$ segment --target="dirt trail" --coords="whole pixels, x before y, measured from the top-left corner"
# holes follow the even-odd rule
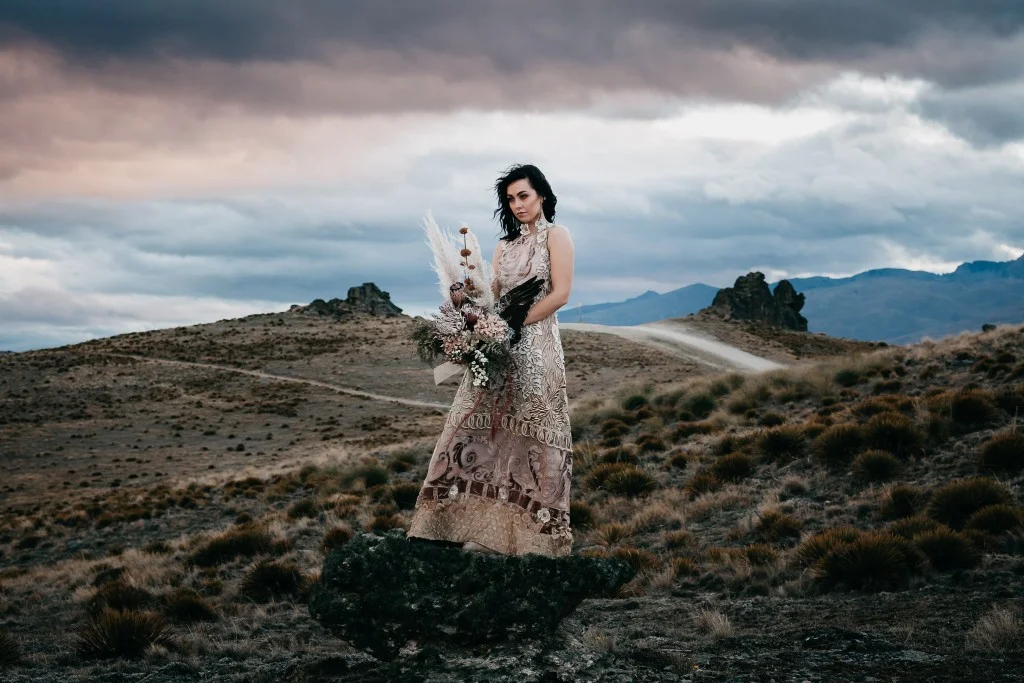
[[[255,370],[251,370],[215,364],[185,361],[127,354],[108,353],[107,355],[117,356],[136,359],[142,361],[156,362],[175,365],[198,367],[234,372],[273,380],[299,383],[322,387],[342,393],[383,401],[418,407],[434,409],[447,413],[451,406],[447,404],[437,403],[384,395],[305,378],[277,375]]]
[[[709,337],[701,335],[683,324],[662,322],[630,326],[613,326],[590,323],[560,323],[559,327],[566,329],[618,335],[627,339],[648,344],[673,355],[723,370],[736,370],[750,372],[761,372],[782,368],[782,364],[746,352]]]

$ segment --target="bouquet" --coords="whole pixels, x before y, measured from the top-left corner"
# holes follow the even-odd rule
[[[427,241],[434,254],[433,270],[438,274],[442,302],[437,313],[432,314],[429,320],[414,330],[412,337],[416,343],[419,358],[430,365],[438,358],[445,358],[447,367],[435,368],[435,382],[440,383],[439,376],[464,369],[472,373],[474,387],[489,387],[497,383],[511,361],[510,347],[518,331],[498,312],[492,289],[492,273],[489,265],[481,256],[479,243],[471,231],[463,223],[458,232],[461,238],[442,232],[428,212],[425,222]]]

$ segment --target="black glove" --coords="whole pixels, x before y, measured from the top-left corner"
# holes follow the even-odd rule
[[[523,324],[535,297],[541,290],[545,281],[534,276],[513,288],[499,298],[498,313],[508,324],[513,331],[510,345],[514,345],[520,340]]]

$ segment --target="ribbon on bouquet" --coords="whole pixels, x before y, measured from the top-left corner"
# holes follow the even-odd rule
[[[439,385],[451,378],[464,372],[468,369],[466,365],[461,365],[453,363],[449,361],[437,366],[433,370],[435,385]]]

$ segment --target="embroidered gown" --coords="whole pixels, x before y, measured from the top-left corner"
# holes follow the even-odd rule
[[[564,361],[556,314],[522,328],[522,339],[512,348],[511,381],[489,388],[474,387],[472,373],[465,373],[428,466],[427,474],[420,490],[408,536],[457,542],[473,541],[504,554],[540,553],[553,556],[570,554],[573,540],[569,518],[572,451]],[[499,296],[535,274],[545,282],[534,303],[551,291],[547,232],[553,225],[540,217],[535,235],[524,230],[517,239],[507,242],[494,270]]]

